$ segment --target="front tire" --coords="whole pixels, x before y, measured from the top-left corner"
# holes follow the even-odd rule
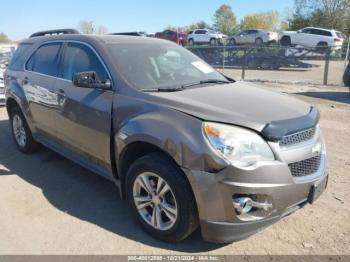
[[[163,154],[157,153],[152,153],[136,160],[129,169],[126,180],[127,192],[128,200],[132,207],[134,213],[144,230],[154,237],[161,240],[169,242],[175,242],[183,240],[193,232],[198,226],[198,218],[196,205],[192,191],[182,171],[173,161]]]
[[[10,110],[10,118],[12,133],[15,142],[18,148],[21,152],[29,154],[34,152],[38,149],[38,145],[36,141],[35,141],[33,137],[30,129],[23,114],[19,108],[17,107],[16,107]]]

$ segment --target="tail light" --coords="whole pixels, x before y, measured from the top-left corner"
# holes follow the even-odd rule
[[[267,33],[268,37],[269,36],[273,34],[270,32]]]
[[[341,42],[343,40],[339,38],[334,38],[334,42]]]

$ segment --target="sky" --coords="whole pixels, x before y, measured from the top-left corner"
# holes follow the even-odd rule
[[[27,37],[34,32],[44,30],[62,28],[77,28],[80,20],[86,20],[93,21],[96,26],[101,25],[106,26],[109,32],[144,31],[148,33],[154,33],[158,31],[162,31],[167,25],[184,26],[202,20],[212,25],[214,11],[222,4],[227,4],[231,6],[236,16],[238,21],[248,14],[264,11],[276,10],[283,16],[288,8],[292,8],[294,0],[229,0],[225,1],[217,0],[146,0],[74,0],[3,0],[1,4],[0,27],[0,31],[8,35],[11,40],[19,40]]]

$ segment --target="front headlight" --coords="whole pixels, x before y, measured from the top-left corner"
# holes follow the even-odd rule
[[[252,131],[243,128],[222,124],[207,122],[203,123],[203,132],[211,145],[217,152],[234,165],[238,167],[248,167],[253,165],[260,161],[272,161],[275,159],[273,153],[268,145],[259,135]]]

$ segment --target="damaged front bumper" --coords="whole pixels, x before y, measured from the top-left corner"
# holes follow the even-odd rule
[[[294,177],[288,165],[283,159],[278,159],[275,161],[263,163],[251,169],[242,169],[232,166],[227,167],[217,173],[210,173],[183,168],[191,184],[196,200],[198,209],[202,235],[206,241],[228,243],[246,238],[262,230],[307,204],[315,201],[317,197],[321,194],[327,185],[328,176],[326,170],[326,154],[324,149],[320,155],[320,162],[317,171],[311,175],[302,177]],[[243,214],[241,212],[244,205],[240,208],[238,200],[250,198],[254,202],[253,207]],[[279,152],[281,158],[283,158],[283,152]],[[307,146],[303,148],[304,152],[309,147]],[[291,150],[293,156],[295,152]]]

